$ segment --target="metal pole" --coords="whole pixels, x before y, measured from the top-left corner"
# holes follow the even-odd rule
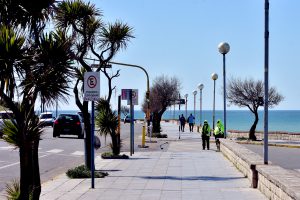
[[[196,104],[196,95],[194,95],[194,118],[195,116]]]
[[[264,60],[265,64],[264,69],[264,91],[265,95],[264,106],[264,164],[268,164],[268,98],[268,92],[269,88],[268,84],[269,74],[268,75],[269,67],[269,1],[267,0],[265,0],[265,45]]]
[[[214,84],[213,97],[213,130],[215,127],[215,81],[214,79]]]
[[[202,88],[200,91],[200,126],[202,126]]]
[[[185,111],[185,118],[187,118],[187,96],[186,98]]]
[[[134,140],[133,135],[134,135],[133,131],[134,133],[134,124],[132,123],[134,123],[133,119],[134,121],[133,114],[134,116],[134,111],[132,99],[132,90],[129,90],[130,104],[130,117],[131,115],[130,124],[130,155],[131,157],[134,152],[134,143],[133,145]]]
[[[94,188],[94,173],[95,169],[94,164],[94,101],[90,102],[92,103],[92,117],[91,132],[91,179],[92,177],[91,184],[91,188]]]
[[[225,54],[223,54],[223,92],[224,108],[224,114],[223,112],[224,118],[224,138],[226,138],[226,129],[227,131],[226,126],[226,74],[225,59]]]

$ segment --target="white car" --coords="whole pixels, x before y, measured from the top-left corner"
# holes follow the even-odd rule
[[[55,117],[54,117],[52,112],[44,112],[40,114],[39,117],[39,121],[42,125],[43,126],[53,126],[54,121]]]
[[[14,119],[13,114],[13,112],[11,111],[0,111],[0,137],[2,137],[3,133],[2,128],[3,130],[4,120],[10,120]]]

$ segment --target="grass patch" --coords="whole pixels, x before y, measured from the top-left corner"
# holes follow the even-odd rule
[[[104,159],[129,159],[129,156],[124,154],[120,155],[113,155],[113,153],[111,152],[105,152],[101,154],[101,157]]]
[[[91,178],[91,172],[87,167],[86,169],[85,165],[81,165],[72,169],[69,169],[66,173],[66,175],[70,178],[74,179],[79,178]],[[95,171],[94,176],[96,178],[103,178],[109,174],[106,172],[101,172]]]
[[[236,140],[240,141],[244,141],[249,139],[243,136],[241,137],[237,137]]]

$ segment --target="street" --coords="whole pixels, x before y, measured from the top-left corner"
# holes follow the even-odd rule
[[[295,148],[279,147],[270,146],[268,147],[269,151],[269,156],[268,154],[269,159],[272,163],[273,164],[278,165],[284,168],[292,170],[296,170],[300,173],[300,150],[299,148]],[[254,145],[244,144],[242,145],[246,147],[252,151],[262,156],[263,158],[263,145]]]
[[[39,158],[41,181],[43,183],[54,178],[56,176],[66,172],[69,169],[77,166],[84,163],[84,139],[77,139],[77,136],[63,136],[59,138],[52,138],[52,127],[44,127],[44,133],[40,142],[39,154]],[[19,173],[20,169],[19,164],[19,150],[8,144],[1,139],[0,140],[0,192],[5,189],[5,184],[15,179],[19,180]],[[101,144],[101,148],[95,151],[95,156],[100,155],[102,152],[109,151],[110,135],[107,135],[106,141],[103,135],[100,138]],[[126,143],[129,138],[129,134],[130,128],[129,124],[125,124],[121,123],[121,139]],[[135,130],[136,132],[135,137],[138,137],[141,131],[141,124],[135,122]],[[121,149],[121,151],[128,151],[128,149]],[[135,144],[136,147],[139,144]]]

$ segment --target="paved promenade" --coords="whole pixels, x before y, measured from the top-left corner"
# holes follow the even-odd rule
[[[64,174],[59,176],[53,180],[43,184],[42,189],[41,199],[54,200],[85,199],[89,200],[93,199],[110,200],[116,199],[121,200],[133,200],[138,199],[161,200],[165,199],[176,200],[184,199],[191,200],[250,200],[256,200],[267,199],[256,189],[252,189],[249,182],[220,152],[216,152],[215,144],[211,142],[211,150],[202,150],[200,134],[195,132],[194,133],[184,132],[178,140],[178,126],[170,123],[162,123],[163,133],[169,134],[167,139],[154,139],[158,143],[147,143],[151,148],[137,150],[130,159],[124,160],[102,160],[99,154],[95,159],[96,169],[110,173],[107,177],[99,179],[95,179],[95,188],[91,190],[91,179],[69,179]]]

